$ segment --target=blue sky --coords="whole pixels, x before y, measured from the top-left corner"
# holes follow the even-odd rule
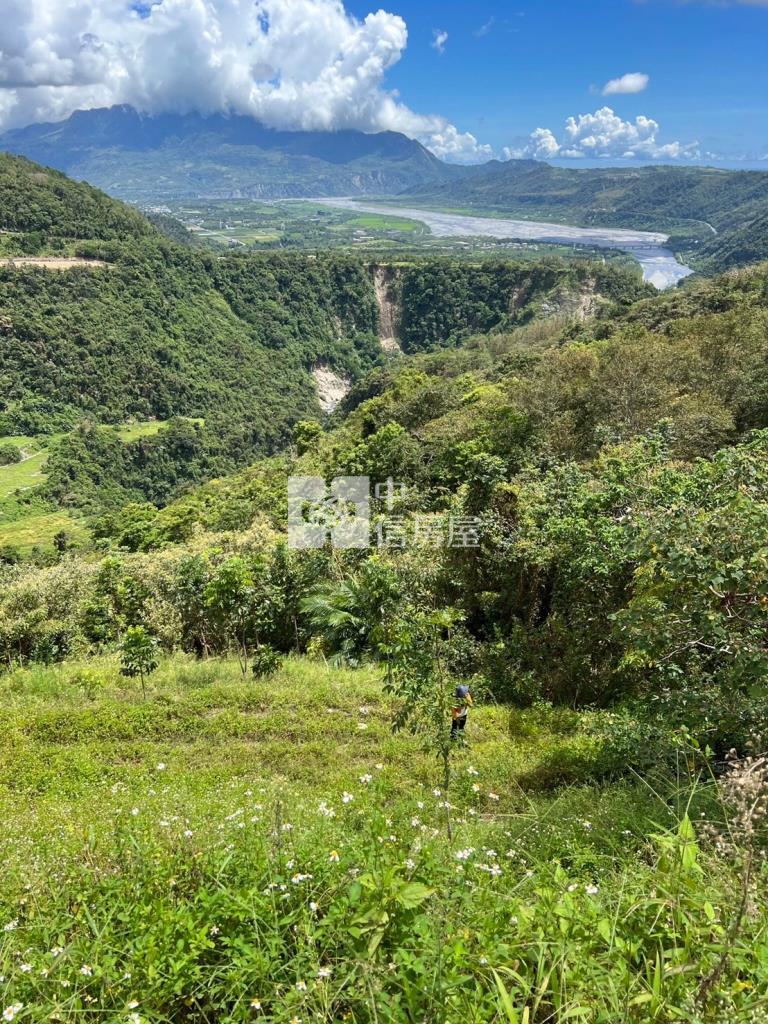
[[[404,18],[408,26],[408,47],[386,79],[412,108],[438,113],[499,150],[542,126],[560,135],[566,117],[594,111],[606,103],[624,120],[643,115],[659,122],[659,141],[700,142],[702,150],[729,156],[768,154],[768,4],[677,2],[673,0],[539,0],[535,3],[463,2],[438,3],[433,0],[400,0],[385,7]],[[649,75],[648,87],[639,94],[603,97],[590,90],[632,71]],[[435,28],[449,33],[442,54],[431,47]],[[362,18],[372,6],[354,0],[347,8]]]

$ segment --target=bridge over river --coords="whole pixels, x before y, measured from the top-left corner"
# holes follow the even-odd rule
[[[484,237],[565,245],[574,244],[625,251],[632,255],[642,267],[644,279],[659,289],[670,288],[694,271],[680,263],[669,249],[664,248],[669,236],[661,233],[596,227],[582,228],[544,222],[471,216],[379,204],[347,198],[330,198],[317,201],[330,206],[357,211],[402,217],[419,221],[427,225],[434,235],[442,237],[464,236]]]

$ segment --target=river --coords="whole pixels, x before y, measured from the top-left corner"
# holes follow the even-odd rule
[[[606,228],[582,228],[544,222],[483,217],[438,212],[414,208],[394,207],[347,198],[329,198],[320,200],[324,205],[365,212],[402,217],[419,221],[427,225],[435,236],[446,237],[458,236],[485,237],[566,245],[575,244],[626,251],[641,265],[644,279],[660,290],[672,287],[694,271],[679,262],[671,251],[664,247],[669,237],[662,233]]]

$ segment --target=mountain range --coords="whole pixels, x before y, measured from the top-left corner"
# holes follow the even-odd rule
[[[83,179],[126,201],[151,202],[192,197],[273,199],[311,196],[390,194],[447,181],[470,171],[442,162],[418,142],[396,132],[367,133],[351,130],[330,132],[273,130],[248,117],[216,115],[205,117],[196,113],[146,116],[126,105],[78,111],[62,122],[35,124],[0,135],[0,148],[63,171],[73,178]]]

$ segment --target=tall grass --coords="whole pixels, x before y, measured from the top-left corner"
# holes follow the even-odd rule
[[[256,1021],[464,1022],[762,1021],[768,969],[764,923],[751,908],[766,895],[761,871],[750,880],[750,907],[737,931],[731,928],[742,882],[734,865],[703,841],[698,823],[715,812],[713,787],[690,790],[686,779],[573,786],[532,795],[518,781],[574,728],[570,719],[557,737],[515,718],[516,741],[509,740],[506,711],[480,708],[471,723],[470,745],[458,754],[451,843],[441,830],[444,797],[435,781],[436,766],[410,738],[390,735],[392,710],[373,671],[346,672],[298,659],[267,681],[243,684],[235,663],[174,659],[160,666],[146,703],[111,661],[26,671],[3,680],[0,812],[3,818],[0,935],[0,1009],[19,1020],[190,1022]],[[700,981],[722,965],[715,983],[702,999]]]

